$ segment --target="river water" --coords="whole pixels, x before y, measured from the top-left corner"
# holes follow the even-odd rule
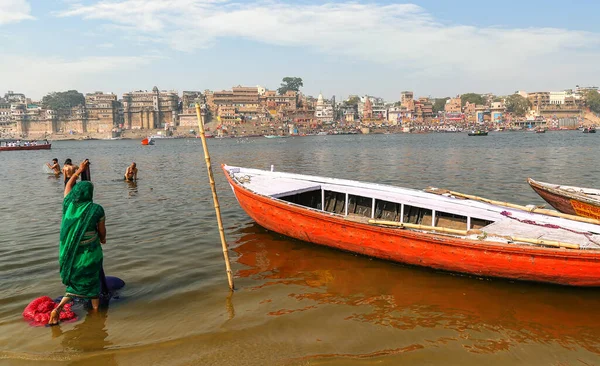
[[[16,364],[84,362],[88,365],[162,364],[247,365],[411,365],[600,364],[600,292],[596,289],[582,289],[462,276],[371,259],[286,238],[257,226],[238,206],[219,168],[221,163],[267,169],[273,164],[276,170],[369,181],[415,188],[434,186],[522,204],[544,203],[528,186],[525,178],[598,188],[600,137],[575,131],[540,134],[500,132],[482,138],[458,134],[320,136],[279,139],[263,138],[208,140],[235,277],[236,292],[229,292],[200,139],[158,140],[154,146],[141,146],[139,141],[55,141],[51,151],[1,152],[0,216],[0,363]],[[94,314],[78,308],[79,320],[50,328],[29,326],[20,315],[30,300],[43,295],[55,297],[63,293],[57,262],[63,183],[44,172],[43,163],[54,158],[79,160],[90,158],[95,191],[95,201],[105,207],[108,237],[104,250],[106,274],[121,277],[127,284],[108,309]],[[139,182],[134,186],[121,181],[124,170],[134,160],[139,168]]]

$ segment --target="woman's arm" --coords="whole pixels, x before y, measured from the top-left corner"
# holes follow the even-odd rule
[[[134,180],[137,181],[137,175],[138,171],[137,167],[134,171]]]
[[[105,222],[106,221],[102,220],[98,223],[98,233],[101,244],[105,244],[106,242],[106,229]]]
[[[65,187],[64,196],[66,197],[70,192],[75,184],[78,177],[81,173],[85,170],[89,163],[90,162],[86,159],[85,161],[81,163],[79,168],[70,178]]]

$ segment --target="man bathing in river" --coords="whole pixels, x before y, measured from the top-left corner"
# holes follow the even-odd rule
[[[129,182],[133,181],[137,181],[137,174],[138,170],[134,161],[126,170],[125,174],[124,175],[124,180]]]
[[[60,175],[61,171],[61,169],[57,158],[54,158],[52,161],[52,165],[48,163],[45,164],[53,171],[56,176]]]
[[[67,160],[66,158],[63,168],[64,180],[65,186],[71,177],[76,171],[76,167],[72,165],[72,160],[68,158]]]

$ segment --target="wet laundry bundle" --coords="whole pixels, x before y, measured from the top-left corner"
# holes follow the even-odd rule
[[[50,318],[50,314],[56,307],[58,305],[54,300],[47,296],[43,296],[35,299],[26,307],[23,313],[23,317],[31,322],[30,324],[36,326],[43,326],[47,324]],[[60,321],[70,320],[76,318],[76,314],[71,309],[71,304],[66,304],[60,314]]]

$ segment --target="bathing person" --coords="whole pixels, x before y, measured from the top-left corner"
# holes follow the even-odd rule
[[[53,171],[56,176],[60,175],[61,171],[61,169],[57,158],[54,158],[52,161],[52,165],[48,163],[45,164]]]
[[[88,162],[86,159],[68,181],[64,191],[63,214],[60,236],[59,257],[60,275],[63,283],[66,287],[66,292],[60,303],[52,312],[48,324],[53,325],[58,324],[61,311],[64,305],[76,297],[91,299],[92,308],[97,311],[99,304],[99,295],[101,291],[101,275],[103,256],[101,245],[106,243],[105,215],[102,206],[93,203],[93,184],[88,181],[82,181],[76,184],[77,177],[87,168]]]
[[[134,161],[126,170],[125,174],[124,175],[124,180],[127,181],[135,181],[137,180],[137,176],[138,170]]]
[[[69,157],[67,160],[66,158],[63,168],[64,179],[65,187],[71,177],[75,172],[77,168],[76,167],[72,165],[72,161]]]

